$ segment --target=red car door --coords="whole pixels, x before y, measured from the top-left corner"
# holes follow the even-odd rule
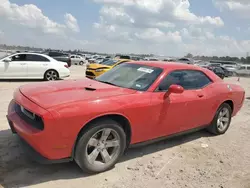
[[[159,132],[159,136],[169,135],[191,129],[200,126],[204,125],[207,120],[209,115],[205,113],[207,108],[208,110],[210,103],[208,105],[207,94],[204,88],[211,83],[210,79],[203,73],[199,71],[189,70],[178,70],[170,73],[166,76],[160,84],[156,92],[152,93],[152,97],[151,102],[154,109],[155,115],[155,122],[158,122]],[[164,100],[163,97],[170,85],[173,84],[181,85],[185,89],[183,93],[179,94],[170,94],[170,96]]]
[[[163,136],[165,136],[180,132],[186,129],[186,127],[190,127],[192,124],[193,114],[191,117],[190,110],[190,106],[194,106],[193,103],[195,96],[195,92],[191,91],[185,91],[181,94],[172,94],[167,98],[164,101],[164,97],[165,92],[153,93],[152,95],[151,104],[155,108],[151,110],[154,111],[155,117],[154,115],[155,120],[153,121],[157,123],[158,131],[158,137]]]

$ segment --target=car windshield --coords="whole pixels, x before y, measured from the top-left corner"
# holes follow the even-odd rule
[[[163,70],[160,68],[144,65],[128,63],[124,63],[119,66],[117,66],[103,74],[95,78],[97,81],[113,85],[120,87],[132,89],[140,91],[146,91],[154,82],[162,72]]]
[[[111,59],[106,61],[100,63],[100,64],[105,65],[112,66],[118,62],[118,60]]]

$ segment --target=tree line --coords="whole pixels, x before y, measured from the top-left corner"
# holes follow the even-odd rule
[[[189,53],[184,57],[188,58],[192,58],[196,60],[200,60],[207,61],[213,60],[228,61],[233,61],[241,63],[250,64],[250,56],[246,57],[238,57],[222,56],[221,57],[215,56],[194,56],[190,53]]]
[[[234,61],[247,64],[250,64],[250,56],[246,57],[239,57],[221,56],[222,57],[214,56],[194,56],[190,53],[189,53],[184,57],[191,58],[192,58],[196,60],[200,60],[207,61],[213,60],[230,61]],[[56,49],[46,49],[37,47],[23,46],[8,45],[4,44],[0,44],[0,49],[8,50],[12,50],[29,51],[49,51],[53,50],[54,51]],[[75,49],[77,50],[70,50],[66,52],[73,53],[79,53],[100,54],[100,53],[95,52],[91,52]],[[132,54],[126,54],[128,55],[144,57],[146,57],[155,56],[152,54],[136,54],[130,53]],[[108,55],[110,54],[102,53]],[[58,51],[57,49],[56,51]]]

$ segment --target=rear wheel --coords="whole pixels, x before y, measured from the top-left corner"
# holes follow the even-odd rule
[[[44,76],[44,80],[48,81],[52,81],[57,80],[59,79],[59,75],[58,75],[57,71],[53,70],[49,70],[45,72]]]
[[[89,129],[83,133],[78,142],[76,148],[75,156],[75,160],[82,170],[91,173],[99,173],[111,169],[116,163],[120,157],[124,152],[126,144],[126,136],[124,131],[120,125],[116,121],[105,119],[105,120],[97,122],[91,125]]]
[[[223,103],[219,108],[217,111],[215,116],[211,124],[208,128],[208,131],[216,135],[224,134],[228,129],[230,125],[231,121],[232,114],[232,110],[229,104],[225,103]]]
[[[83,65],[85,63],[82,61],[78,63],[80,64],[78,65]]]

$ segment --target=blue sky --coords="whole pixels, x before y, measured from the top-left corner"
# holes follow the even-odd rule
[[[216,55],[245,56],[246,52],[250,50],[250,23],[250,1],[242,0],[142,0],[81,0],[63,1],[55,0],[51,1],[37,0],[0,0],[0,43],[46,47],[62,49],[81,49],[102,52],[114,53],[118,52],[129,53],[149,53],[162,54],[172,56],[182,56],[189,52],[198,55]]]

